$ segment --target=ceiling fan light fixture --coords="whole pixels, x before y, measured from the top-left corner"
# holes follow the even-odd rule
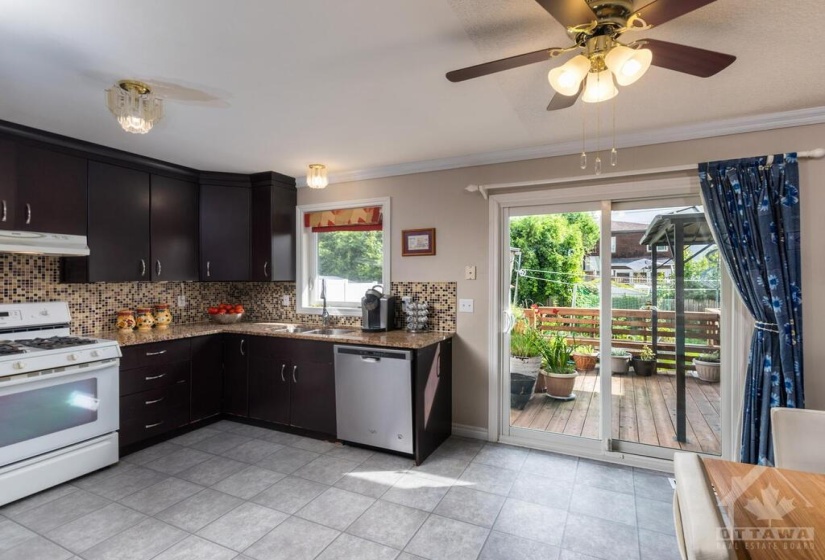
[[[311,164],[308,166],[307,177],[307,187],[315,189],[324,189],[328,184],[328,179],[326,166],[322,164]]]
[[[154,124],[163,117],[163,100],[154,95],[147,84],[131,80],[121,80],[106,91],[106,101],[108,109],[113,114],[124,131],[137,134],[146,134],[153,128]]]
[[[609,100],[618,95],[618,90],[614,84],[612,75],[609,70],[603,70],[599,72],[590,72],[587,76],[586,83],[582,99],[585,103],[597,103]]]
[[[617,45],[605,56],[605,64],[615,75],[617,83],[621,86],[626,86],[634,83],[642,77],[650,67],[652,60],[652,51],[649,49],[634,49],[621,45]]]
[[[548,80],[550,84],[558,93],[568,96],[576,95],[579,91],[581,83],[590,69],[591,63],[589,59],[583,55],[577,55],[562,66],[552,69],[548,74]]]

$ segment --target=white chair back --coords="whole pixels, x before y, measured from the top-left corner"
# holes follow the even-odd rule
[[[774,450],[774,461],[776,467],[794,470],[825,474],[825,446],[822,442],[825,431],[825,411],[789,408],[771,408],[772,437]]]

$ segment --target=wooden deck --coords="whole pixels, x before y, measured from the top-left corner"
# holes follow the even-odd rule
[[[648,377],[640,377],[630,373],[612,377],[612,439],[719,455],[721,448],[720,403],[719,384],[706,383],[690,376],[686,377],[687,443],[675,442],[676,406],[675,375],[661,373]],[[578,376],[575,387],[576,399],[569,401],[559,401],[540,393],[533,396],[523,411],[511,410],[511,426],[591,438],[599,438],[599,378],[597,369]]]

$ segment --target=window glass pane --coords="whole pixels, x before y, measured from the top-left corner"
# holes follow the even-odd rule
[[[326,280],[327,298],[329,302],[358,304],[367,289],[383,282],[383,231],[337,231],[317,233],[317,276]]]

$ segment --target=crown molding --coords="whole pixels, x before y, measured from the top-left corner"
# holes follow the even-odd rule
[[[806,109],[727,119],[674,127],[629,133],[617,137],[617,145],[621,148],[626,148],[716,137],[738,134],[825,123],[825,106]],[[341,183],[477,166],[521,161],[576,154],[580,152],[580,140],[564,143],[522,148],[383,166],[343,172],[329,175],[329,184]],[[297,186],[306,187],[306,178],[297,180]]]

